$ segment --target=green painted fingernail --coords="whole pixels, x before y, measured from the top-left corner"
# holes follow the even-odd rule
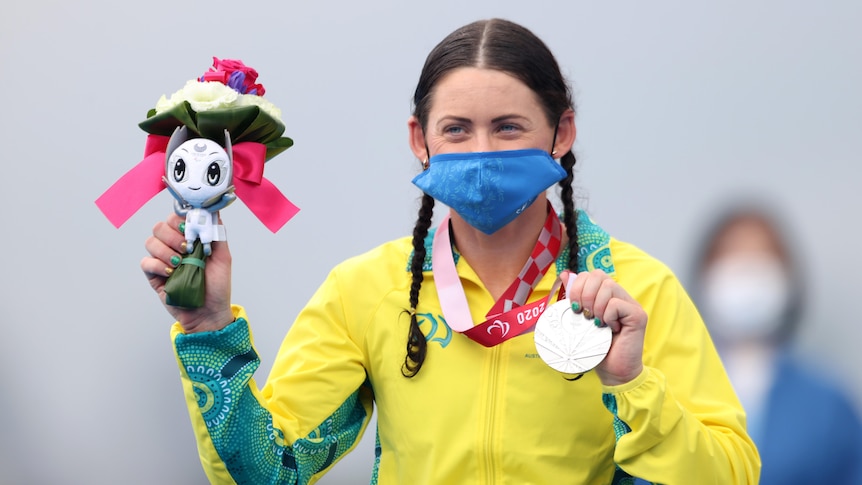
[[[594,318],[594,322],[593,322],[596,327],[601,327],[602,325],[602,323],[599,318]]]
[[[170,262],[174,267],[175,267],[179,265],[181,261],[181,257],[176,255],[175,255],[171,257]]]
[[[580,312],[580,306],[578,302],[574,301],[571,303],[571,307],[573,311],[577,313]]]
[[[180,222],[178,228],[179,226],[179,231],[182,233],[184,233],[185,227],[185,222]]]

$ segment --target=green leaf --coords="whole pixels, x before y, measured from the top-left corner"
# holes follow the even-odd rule
[[[256,115],[253,121],[241,132],[232,132],[233,138],[236,142],[251,141],[266,144],[277,139],[283,134],[285,127],[281,121],[271,116],[266,112],[256,106],[252,106],[256,111]]]
[[[200,239],[195,239],[192,253],[183,255],[181,263],[168,278],[164,287],[167,304],[183,308],[198,308],[203,306],[205,298],[205,269],[196,264],[187,264],[187,259],[205,263],[206,258]]]
[[[166,111],[156,114],[153,108],[148,113],[148,118],[140,123],[139,127],[147,133],[158,135],[170,136],[178,126],[186,126],[194,132],[199,133],[196,122],[195,113],[188,102],[185,101]]]
[[[266,144],[266,154],[265,158],[267,162],[268,161],[275,156],[281,153],[291,147],[294,143],[292,139],[287,137],[282,137]]]
[[[227,129],[230,133],[233,144],[242,141],[256,141],[254,140],[240,140],[237,135],[245,132],[248,128],[255,120],[258,114],[259,108],[255,106],[242,106],[244,107],[224,108],[205,111],[197,113],[197,123],[200,135],[207,138],[219,141],[224,139],[224,130]]]
[[[188,102],[183,102],[164,112],[157,113],[152,108],[148,113],[148,118],[138,125],[147,133],[159,135],[170,136],[178,126],[186,126],[199,136],[223,143],[225,128],[230,132],[232,143],[238,143],[246,141],[255,142],[267,145],[267,160],[289,148],[293,143],[290,138],[280,136],[285,132],[285,126],[281,121],[254,105],[209,110],[195,113]]]

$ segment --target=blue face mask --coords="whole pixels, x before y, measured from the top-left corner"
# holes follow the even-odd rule
[[[555,183],[565,178],[567,172],[545,151],[538,148],[506,151],[442,154],[431,157],[428,168],[414,178],[412,182],[430,196],[448,206],[472,226],[487,234],[492,234],[513,220],[534,201],[538,195]]]

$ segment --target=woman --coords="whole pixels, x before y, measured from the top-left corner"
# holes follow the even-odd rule
[[[629,475],[660,483],[756,483],[760,459],[745,430],[744,415],[693,305],[669,269],[631,245],[616,241],[574,208],[571,185],[575,158],[571,150],[576,134],[571,93],[551,52],[530,31],[510,22],[497,19],[472,23],[450,34],[428,56],[414,96],[414,112],[408,123],[410,146],[425,169],[413,182],[425,192],[412,238],[395,240],[337,266],[299,315],[285,339],[265,388],[259,392],[251,377],[258,364],[244,310],[230,304],[230,257],[226,243],[216,243],[207,266],[206,306],[193,312],[167,307],[177,321],[173,335],[203,464],[212,481],[305,483],[318,477],[357,442],[369,419],[374,402],[378,409],[377,456],[371,483],[622,483]],[[509,333],[500,320],[547,299],[557,278],[562,279],[573,307],[611,329],[614,338],[606,357],[593,372],[565,376],[538,359],[530,322]],[[155,226],[142,267],[161,298],[171,257],[183,249],[176,216]],[[558,180],[563,202],[562,225],[544,192]],[[430,228],[435,198],[452,208],[439,228]]]
[[[801,317],[801,304],[805,302],[802,276],[787,237],[783,233],[773,210],[760,203],[745,202],[729,207],[708,232],[695,266],[695,294],[732,381],[747,412],[749,432],[761,452],[763,467],[760,485],[781,484],[837,483],[862,485],[862,425],[852,403],[842,388],[795,356],[791,350]]]

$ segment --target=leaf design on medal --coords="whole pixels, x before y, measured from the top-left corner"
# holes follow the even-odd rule
[[[501,335],[501,337],[505,337],[508,333],[510,326],[508,322],[502,321],[498,319],[488,326],[486,331],[490,336],[492,329],[499,328]]]
[[[566,350],[558,339],[552,337],[558,337],[563,331],[561,327],[560,312],[560,305],[556,303],[547,308],[540,317],[535,328],[534,335],[537,351],[542,359],[551,367],[558,370],[560,366],[564,365],[567,359]]]
[[[609,327],[596,327],[591,320],[587,319],[581,314],[574,313],[568,300],[561,300],[550,307],[540,319],[542,325],[537,327],[535,338],[537,350],[541,358],[551,367],[563,373],[576,373],[585,372],[592,369],[603,360],[609,349],[612,335]]]

